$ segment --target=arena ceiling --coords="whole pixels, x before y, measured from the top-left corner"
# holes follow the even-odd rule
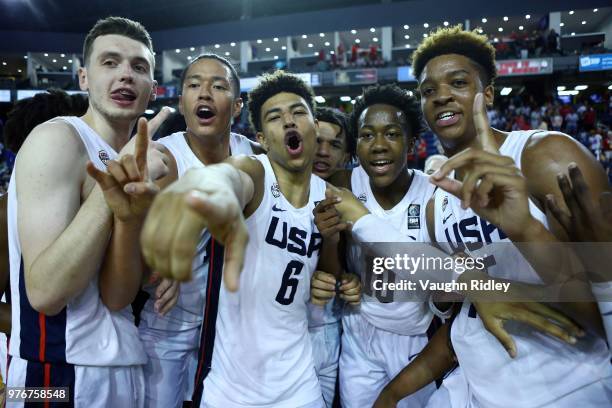
[[[76,1],[72,0],[0,0],[0,30],[68,32],[87,32],[100,16],[118,15],[131,18],[143,23],[149,31],[154,31],[253,18],[265,17],[312,11],[381,3],[379,0],[221,0],[100,0]],[[385,2],[403,2],[411,0],[389,0]]]

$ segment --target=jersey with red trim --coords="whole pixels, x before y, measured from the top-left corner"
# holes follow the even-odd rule
[[[50,363],[68,363],[77,365],[100,366],[123,366],[144,364],[147,359],[134,322],[131,305],[117,312],[110,311],[102,302],[99,291],[97,272],[80,295],[72,299],[68,303],[57,315],[47,316],[33,309],[27,297],[24,279],[24,270],[18,224],[16,169],[12,174],[9,187],[8,210],[9,253],[12,314],[12,332],[10,343],[9,354],[26,360]],[[64,122],[70,125],[78,136],[86,149],[89,160],[100,170],[106,170],[106,161],[115,158],[118,154],[101,137],[82,120],[76,117],[58,117],[49,122]]]

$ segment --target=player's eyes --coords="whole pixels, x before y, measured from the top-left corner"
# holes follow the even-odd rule
[[[426,89],[421,89],[421,95],[425,96],[429,96],[433,94],[434,90],[433,88],[424,88]]]

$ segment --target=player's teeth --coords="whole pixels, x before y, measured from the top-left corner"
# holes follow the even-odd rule
[[[450,112],[446,113],[444,113],[440,115],[439,116],[440,119],[446,119],[454,116],[454,113]]]

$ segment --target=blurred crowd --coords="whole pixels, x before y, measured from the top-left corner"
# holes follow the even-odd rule
[[[499,98],[494,109],[489,111],[489,119],[493,127],[505,131],[539,129],[563,132],[571,136],[588,148],[607,171],[610,182],[612,183],[612,96],[609,95],[598,103],[594,103],[590,98],[581,99],[575,102],[564,103],[558,100],[551,100],[543,104],[536,103],[532,96],[525,98],[519,97],[505,98]]]

